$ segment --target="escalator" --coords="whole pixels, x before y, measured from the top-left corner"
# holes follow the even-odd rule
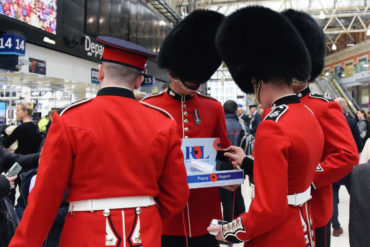
[[[335,75],[333,75],[328,78],[319,80],[317,81],[317,85],[320,89],[321,90],[321,94],[329,98],[333,99],[337,97],[341,97],[345,99],[347,103],[348,107],[348,114],[355,119],[356,113],[360,108],[356,101],[353,98],[349,92],[342,86],[340,82],[340,78]]]

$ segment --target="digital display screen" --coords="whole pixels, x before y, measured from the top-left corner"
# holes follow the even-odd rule
[[[0,101],[0,127],[2,127],[3,126],[5,122],[6,110],[6,102],[2,101]]]
[[[0,0],[0,14],[13,18],[26,23],[35,27],[41,29],[50,33],[56,34],[56,30],[57,0]]]

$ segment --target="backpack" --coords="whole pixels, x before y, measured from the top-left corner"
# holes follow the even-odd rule
[[[0,198],[0,247],[7,247],[15,232],[17,226],[19,222],[19,220],[12,204],[9,199],[5,196]]]
[[[246,155],[252,155],[252,152],[254,147],[255,137],[245,129],[244,121],[241,123],[242,129],[241,133],[240,131],[239,140],[239,145],[244,151]]]

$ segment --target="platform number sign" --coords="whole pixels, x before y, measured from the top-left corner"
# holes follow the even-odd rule
[[[154,82],[155,84],[155,77],[153,76],[145,75],[144,73],[144,80],[141,86],[152,86],[153,84]]]
[[[24,36],[13,34],[3,34],[0,38],[0,54],[16,55],[23,56],[25,55],[25,51],[26,41]]]

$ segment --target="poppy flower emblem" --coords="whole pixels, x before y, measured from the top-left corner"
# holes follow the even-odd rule
[[[212,182],[216,182],[218,180],[218,176],[214,173],[210,174],[210,179]]]

